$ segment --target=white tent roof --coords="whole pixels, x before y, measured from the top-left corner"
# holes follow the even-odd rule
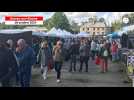
[[[52,28],[49,32],[45,33],[48,35],[46,36],[54,37],[58,37],[58,32],[56,28]]]
[[[65,38],[70,38],[75,36],[69,32],[65,30],[63,30],[63,33]]]
[[[47,34],[47,36],[55,37],[68,38],[72,37],[73,35],[69,32],[68,32],[65,30],[58,29],[54,28],[52,28]]]
[[[0,30],[0,33],[9,34],[18,34],[22,32],[31,31],[29,30],[17,29],[2,29],[4,30]]]
[[[89,37],[89,34],[85,32],[81,32],[76,35],[78,37]]]
[[[63,30],[59,29],[57,30],[58,32],[58,36],[64,38],[64,34]]]
[[[41,36],[46,36],[48,35],[44,32],[32,32],[32,35]]]
[[[25,27],[24,29],[29,29],[34,30],[47,31],[46,27],[38,27],[33,26],[29,27]]]

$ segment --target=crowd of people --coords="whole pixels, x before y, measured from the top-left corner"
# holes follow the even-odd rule
[[[22,87],[28,87],[30,86],[31,74],[32,65],[34,65],[36,61],[36,57],[33,49],[28,45],[24,39],[20,39],[17,41],[17,45],[15,49],[14,46],[14,45],[12,40],[8,40],[6,43],[0,42],[0,70],[1,68],[0,73],[0,81],[3,87],[4,86],[10,86],[14,85],[14,80],[16,80],[16,85],[17,83]]]
[[[13,40],[9,39],[6,43],[0,42],[0,82],[2,86],[12,86],[15,84],[22,87],[30,87],[31,78],[32,72],[32,66],[37,65],[37,64],[40,66],[41,70],[41,74],[44,80],[48,79],[47,78],[47,73],[50,70],[55,69],[55,70],[57,74],[57,83],[61,82],[61,71],[64,61],[69,61],[70,65],[68,67],[69,72],[73,72],[77,71],[82,72],[83,70],[83,64],[85,64],[85,72],[89,72],[88,67],[89,67],[88,63],[90,59],[96,64],[100,65],[101,71],[102,72],[104,73],[108,71],[108,60],[110,59],[114,62],[119,60],[119,50],[121,47],[121,45],[119,41],[110,41],[107,39],[98,39],[100,40],[94,39],[83,38],[79,39],[68,39],[64,40],[64,41],[60,39],[53,43],[48,39],[46,39],[41,42],[34,40],[32,46],[28,45],[24,39],[18,39],[16,47]],[[80,63],[80,66],[76,66],[76,63]]]

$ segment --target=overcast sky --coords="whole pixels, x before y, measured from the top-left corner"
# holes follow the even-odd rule
[[[66,16],[68,17],[69,21],[74,21],[80,24],[81,24],[81,22],[87,21],[89,17],[94,16],[101,17],[105,18],[108,24],[109,24],[113,21],[119,18],[123,15],[127,13],[134,13],[134,12],[65,12]],[[44,19],[52,18],[50,17],[55,13],[53,12],[0,12],[0,21],[3,21],[4,20],[4,16],[7,15],[11,16],[14,15],[18,15],[16,16],[22,15],[27,16],[31,15],[32,16],[36,15],[40,16],[44,16]]]

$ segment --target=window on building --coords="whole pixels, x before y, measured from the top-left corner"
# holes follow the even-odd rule
[[[98,31],[97,34],[98,35],[100,35]]]
[[[104,30],[104,27],[101,29]]]
[[[92,29],[95,30],[95,28]]]
[[[104,32],[102,32],[102,35],[104,35]]]
[[[99,30],[99,28],[96,29]]]
[[[84,27],[83,30],[84,32]]]
[[[88,26],[87,29],[88,30],[89,30]]]
[[[95,35],[95,32],[93,32],[93,35]]]

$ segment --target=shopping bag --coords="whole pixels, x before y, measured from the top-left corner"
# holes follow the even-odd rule
[[[100,65],[100,58],[97,56],[95,60],[95,64],[98,65]]]
[[[54,65],[53,60],[49,60],[48,67],[48,69],[49,71],[53,69],[54,67]]]

